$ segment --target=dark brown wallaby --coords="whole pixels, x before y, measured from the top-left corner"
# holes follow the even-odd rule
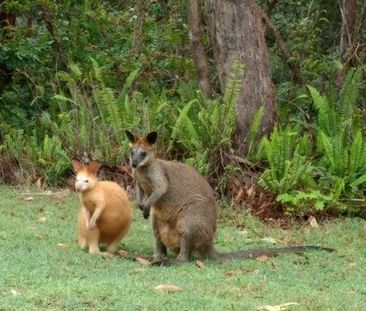
[[[155,239],[155,248],[154,257],[155,261],[164,261],[167,252],[167,248],[177,254],[177,261],[188,261],[192,252],[198,252],[203,259],[216,259],[255,258],[264,255],[271,256],[281,253],[298,253],[313,249],[330,250],[332,249],[315,246],[296,246],[273,249],[264,249],[248,250],[222,254],[218,253],[213,246],[213,242],[216,230],[217,217],[216,202],[213,190],[205,179],[195,170],[191,167],[182,163],[162,160],[156,158],[153,146],[157,139],[157,132],[152,132],[143,138],[134,136],[131,132],[126,131],[126,135],[133,145],[130,160],[136,185],[136,198],[138,206],[142,209],[144,217],[148,218],[151,211],[152,217],[152,223]]]

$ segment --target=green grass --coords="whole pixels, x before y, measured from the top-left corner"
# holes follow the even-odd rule
[[[285,254],[264,262],[250,260],[223,262],[207,261],[201,270],[193,263],[172,267],[145,267],[138,263],[120,259],[104,259],[96,255],[88,254],[79,249],[76,243],[76,219],[79,205],[77,195],[72,193],[62,202],[49,197],[35,194],[32,201],[26,201],[21,197],[22,190],[0,186],[0,310],[255,310],[262,305],[276,305],[293,301],[300,305],[290,307],[289,310],[366,310],[366,245],[362,219],[341,219],[324,224],[317,230],[304,225],[287,231],[263,225],[252,217],[233,213],[226,210],[221,212],[216,244],[220,251],[272,246],[260,238],[271,237],[280,241],[279,245],[302,243],[322,245],[337,248],[337,253],[309,252],[304,255]],[[134,222],[129,235],[122,242],[121,246],[132,254],[152,255],[153,243],[149,222],[142,219],[140,212],[136,210]],[[160,293],[153,288],[160,284],[175,284],[183,290],[175,293]]]

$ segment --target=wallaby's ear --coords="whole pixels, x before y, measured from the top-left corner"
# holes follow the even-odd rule
[[[80,171],[83,167],[83,166],[79,161],[73,160],[72,161],[72,165],[75,172],[76,172]]]
[[[91,162],[87,167],[87,171],[92,174],[95,175],[97,174],[97,172],[101,165],[97,162]]]
[[[128,139],[131,143],[135,143],[136,142],[136,138],[130,131],[126,130],[125,131],[126,135]]]
[[[155,131],[151,132],[146,136],[146,141],[151,145],[153,145],[157,140],[157,132]]]

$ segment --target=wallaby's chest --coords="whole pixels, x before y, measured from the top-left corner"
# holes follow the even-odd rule
[[[150,195],[152,192],[154,187],[154,183],[156,183],[154,176],[155,176],[153,171],[143,170],[144,171],[136,170],[134,173],[135,180],[136,180],[138,184],[143,190],[146,195]]]
[[[86,196],[82,196],[81,199],[82,204],[92,213],[96,209],[97,205],[104,205],[105,203],[104,198],[100,195],[88,195]]]

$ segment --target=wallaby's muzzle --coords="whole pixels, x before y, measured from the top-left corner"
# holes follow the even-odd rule
[[[145,207],[143,210],[143,217],[146,219],[150,218],[149,217],[150,211],[150,207]]]

